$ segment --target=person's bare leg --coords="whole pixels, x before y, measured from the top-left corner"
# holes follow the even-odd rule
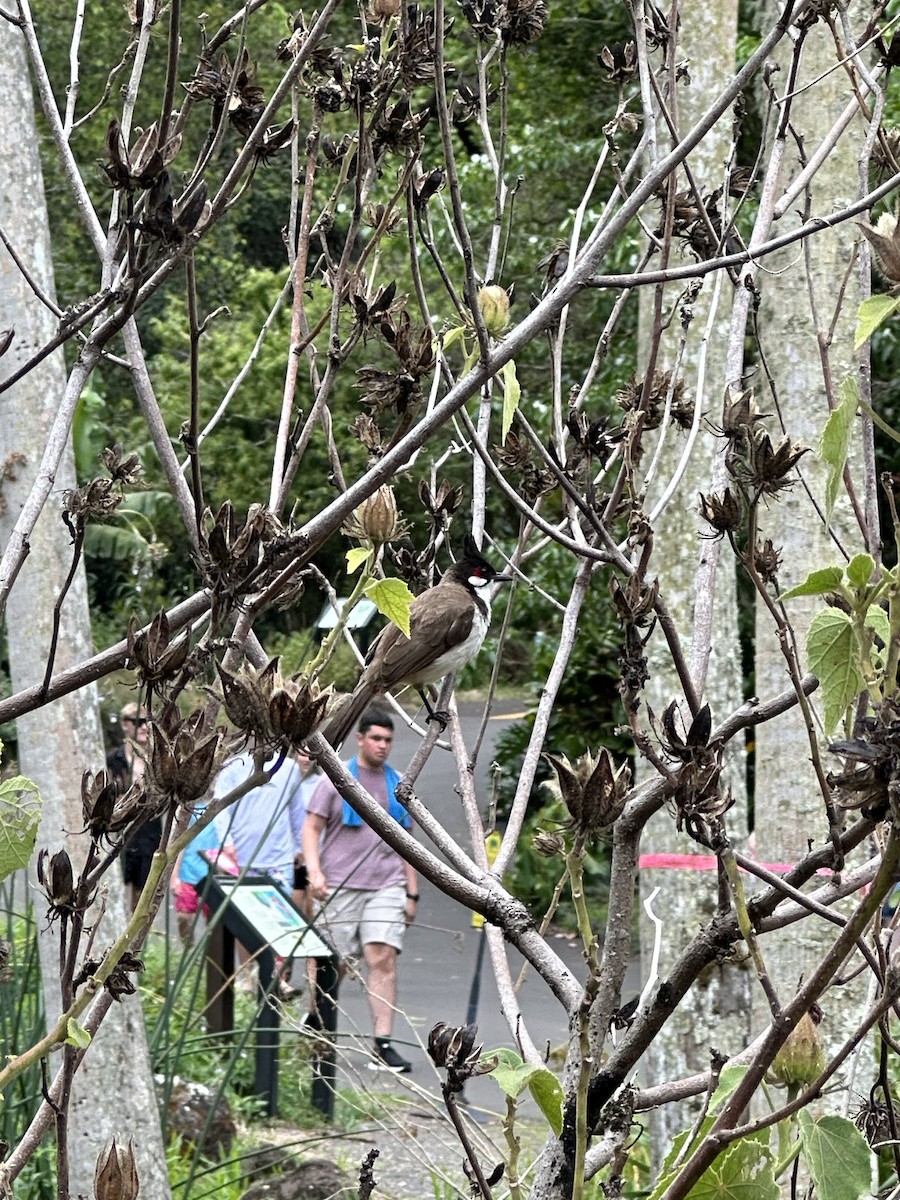
[[[383,943],[369,943],[363,947],[368,976],[368,994],[375,1038],[389,1039],[392,1033],[396,995],[397,965],[397,952],[394,947]]]

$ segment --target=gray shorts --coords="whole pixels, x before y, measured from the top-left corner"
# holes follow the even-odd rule
[[[394,947],[400,953],[405,931],[406,888],[402,883],[375,891],[344,889],[331,893],[321,908],[318,920],[337,951],[341,959],[360,957],[364,946],[371,943],[383,943]]]

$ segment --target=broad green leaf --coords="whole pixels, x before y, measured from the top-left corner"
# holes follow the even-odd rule
[[[826,519],[830,519],[841,485],[859,400],[858,386],[854,377],[847,377],[839,388],[840,401],[829,417],[822,434],[819,450],[820,457],[829,466],[825,499]]]
[[[32,781],[19,775],[0,783],[0,880],[20,869],[27,867],[36,843],[40,818],[41,803],[39,790]]]
[[[457,341],[464,337],[466,330],[466,326],[457,326],[450,329],[440,336],[440,346],[445,352],[451,348]]]
[[[504,392],[501,425],[501,444],[505,442],[513,421],[514,416],[519,406],[521,391],[516,372],[515,360],[509,360],[501,369],[500,374],[503,381]]]
[[[514,1051],[507,1048],[501,1048],[483,1056],[487,1058],[497,1058],[497,1064],[489,1074],[493,1077],[506,1095],[515,1098],[528,1086],[531,1078],[536,1072],[543,1069],[527,1063]]]
[[[724,1105],[738,1087],[749,1069],[749,1066],[737,1065],[730,1065],[722,1069],[716,1089],[710,1101],[709,1111],[714,1114]]]
[[[79,1049],[86,1049],[90,1044],[92,1039],[90,1033],[76,1022],[74,1018],[69,1018],[67,1022],[67,1035],[66,1042],[71,1045]]]
[[[890,621],[888,615],[883,609],[876,605],[869,608],[866,613],[865,620],[865,625],[872,629],[885,646],[889,644],[891,638],[890,629]]]
[[[780,595],[782,600],[792,599],[796,597],[827,594],[836,590],[841,586],[844,578],[843,569],[839,566],[833,566],[813,571],[807,576],[806,580]]]
[[[677,1173],[678,1168],[674,1165],[681,1162],[685,1144],[693,1131],[689,1128],[680,1132],[674,1136],[663,1163],[659,1178],[648,1200],[658,1200],[668,1188]],[[697,1143],[708,1133],[714,1121],[714,1116],[710,1115],[703,1120],[697,1135]]]
[[[900,299],[886,294],[878,294],[869,297],[860,304],[857,316],[857,323],[854,341],[854,349],[858,350],[880,325],[900,307]]]
[[[688,1200],[780,1200],[780,1189],[774,1178],[771,1156],[764,1139],[758,1140],[754,1135],[735,1142],[710,1165],[688,1194]]]
[[[870,1189],[872,1152],[861,1133],[850,1120],[836,1115],[828,1115],[813,1119],[805,1109],[799,1113],[799,1126],[802,1151],[815,1185],[818,1200],[857,1200]]]
[[[535,1068],[528,1085],[534,1099],[557,1137],[561,1134],[563,1121],[563,1092],[560,1084],[554,1074],[547,1067]]]
[[[407,638],[410,633],[410,606],[415,598],[405,583],[398,579],[385,579],[371,582],[364,589],[366,595],[374,602],[381,613],[400,628]]]
[[[865,685],[858,659],[858,648],[849,617],[839,609],[827,607],[813,618],[807,638],[807,651],[810,670],[819,678],[825,709],[824,721],[826,735],[832,731],[848,707],[859,694]]]
[[[875,562],[871,555],[863,552],[854,556],[846,567],[847,579],[853,588],[862,589],[868,584],[875,570]]]
[[[368,560],[371,554],[371,549],[364,547],[353,547],[346,552],[346,556],[347,570],[349,574],[354,574],[359,567]]]

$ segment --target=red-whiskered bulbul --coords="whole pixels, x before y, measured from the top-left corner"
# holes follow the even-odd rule
[[[403,685],[415,686],[422,696],[430,715],[434,715],[423,690],[425,686],[459,670],[475,657],[483,644],[491,618],[490,587],[493,583],[510,582],[512,576],[498,573],[480,553],[471,537],[467,535],[464,546],[464,556],[447,569],[438,583],[418,596],[410,606],[410,634],[409,638],[393,623],[381,631],[370,647],[365,668],[351,696],[320,731],[335,749],[340,746],[376,695]]]

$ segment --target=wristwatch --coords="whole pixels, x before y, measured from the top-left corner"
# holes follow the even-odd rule
[[[407,891],[406,895],[407,899],[415,902],[419,901],[420,897],[419,893],[413,893]]]

